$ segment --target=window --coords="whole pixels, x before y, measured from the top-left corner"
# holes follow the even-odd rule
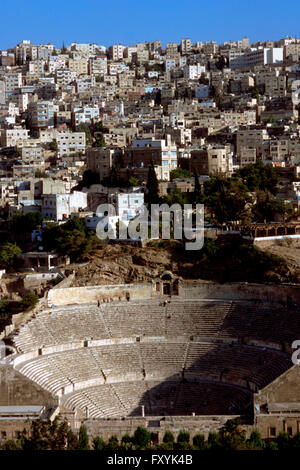
[[[276,428],[274,427],[270,427],[269,430],[269,437],[276,437]]]

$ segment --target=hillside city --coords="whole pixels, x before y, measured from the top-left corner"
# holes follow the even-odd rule
[[[193,43],[188,37],[165,45],[159,40],[132,45],[114,44],[109,47],[90,43],[34,44],[27,39],[0,53],[0,450],[80,449],[119,450],[156,449],[160,450],[281,449],[300,448],[298,365],[291,356],[300,331],[299,313],[300,255],[300,39],[293,37],[251,43],[247,36],[237,41]],[[154,236],[152,219],[146,221],[148,236],[139,236],[140,218],[145,208],[161,205],[181,207],[180,221],[191,220],[191,233],[197,233],[195,208],[201,205],[204,211],[204,245],[196,251],[186,249],[187,233],[176,237],[174,213],[170,218],[169,232],[164,237],[162,217],[158,219],[159,233]],[[97,228],[108,219],[112,231],[107,239],[101,239]],[[136,224],[137,237],[121,237]],[[110,215],[107,206],[113,206],[115,213]]]

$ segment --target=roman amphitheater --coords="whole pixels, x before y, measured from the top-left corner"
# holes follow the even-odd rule
[[[37,311],[7,327],[2,339],[16,351],[7,356],[0,367],[0,406],[42,406],[67,417],[72,427],[76,429],[84,422],[91,435],[100,435],[105,438],[113,434],[120,437],[141,424],[149,428],[154,439],[160,440],[167,428],[176,434],[182,427],[194,434],[220,430],[228,419],[239,416],[247,432],[257,427],[264,438],[273,437],[283,430],[294,433],[300,430],[300,414],[299,367],[291,362],[293,340],[300,339],[300,287],[244,284],[238,283],[224,284],[176,279],[167,271],[161,278],[149,283],[123,285],[84,287],[57,287],[50,290]],[[11,421],[11,429],[17,429]]]

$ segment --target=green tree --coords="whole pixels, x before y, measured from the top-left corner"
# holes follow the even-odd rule
[[[12,268],[14,264],[16,256],[22,252],[22,250],[15,244],[9,242],[5,242],[0,249],[0,267],[5,269],[8,270]]]
[[[188,431],[184,430],[180,430],[180,431],[177,438],[177,443],[189,443],[190,439],[190,435]]]
[[[286,432],[282,432],[284,431],[280,432],[275,441],[277,444],[279,450],[287,450],[291,448],[291,445],[292,441],[290,435]]]
[[[8,440],[2,444],[1,449],[1,450],[12,451],[18,450],[22,450],[21,446],[15,441],[13,440]]]
[[[267,450],[273,451],[277,451],[279,450],[278,445],[275,441],[271,441],[267,443]]]
[[[65,46],[64,40],[62,43],[61,54],[66,54],[67,50]]]
[[[151,204],[155,204],[159,203],[160,198],[159,197],[159,186],[157,176],[154,167],[153,161],[152,160],[148,171],[148,175],[146,187],[148,191],[147,198],[148,203]]]
[[[43,220],[42,215],[40,211],[33,211],[35,212],[30,212],[26,214],[18,213],[13,217],[10,224],[11,228],[11,231],[17,234],[20,233],[24,235],[24,233],[31,233],[36,227],[41,225]]]
[[[300,447],[300,432],[297,432],[293,437],[291,443],[291,447],[294,449],[298,449],[299,451]]]
[[[78,131],[76,132],[85,132],[86,136],[86,141],[87,145],[91,144],[92,142],[92,137],[89,126],[87,124],[83,123],[82,123],[78,125],[76,130]]]
[[[26,311],[31,309],[35,307],[39,299],[39,297],[35,294],[31,292],[24,296],[20,302],[20,307],[22,311]]]
[[[93,450],[97,451],[101,451],[104,450],[105,446],[105,443],[101,437],[98,436],[93,439]]]
[[[178,204],[181,206],[182,206],[187,203],[187,200],[185,196],[179,189],[175,188],[173,192],[172,192],[165,198],[168,205]]]
[[[276,118],[272,115],[263,119],[263,122],[267,124],[268,123],[272,125],[272,126],[276,126],[277,122]]]
[[[209,450],[217,450],[221,448],[220,438],[219,434],[214,432],[210,432],[208,436],[208,440],[207,447]]]
[[[166,443],[174,443],[174,436],[172,432],[168,430],[166,430],[166,431],[163,438],[163,442]]]
[[[231,450],[246,450],[246,440],[245,431],[241,430],[239,425],[240,423],[238,417],[227,421],[224,427],[223,444],[224,447]]]
[[[170,172],[170,180],[172,181],[177,178],[191,178],[192,176],[191,172],[188,172],[190,171],[178,167]]]
[[[129,178],[129,182],[130,186],[138,186],[139,182],[138,178],[137,178],[133,176],[132,176]]]
[[[10,313],[10,301],[6,299],[1,299],[0,302],[0,318],[6,318]]]
[[[87,430],[86,426],[82,425],[80,427],[78,441],[78,450],[90,450],[88,434],[87,435]]]
[[[260,434],[258,430],[254,430],[251,434],[249,439],[247,440],[247,444],[250,449],[258,450],[263,449],[264,449],[265,446]]]
[[[141,426],[140,426],[135,430],[134,435],[134,440],[135,444],[141,448],[145,448],[149,444],[151,437],[150,432],[145,428]]]
[[[202,195],[201,188],[199,180],[199,175],[196,169],[195,168],[193,173],[194,179],[194,203],[198,203],[202,202]]]
[[[59,252],[69,256],[73,262],[85,261],[93,251],[104,246],[104,242],[98,238],[94,231],[88,229],[85,225],[85,220],[79,217],[75,217],[60,225],[51,223],[50,223],[44,228],[43,235],[43,245],[46,250]]]
[[[268,165],[263,164],[259,159],[255,164],[249,164],[235,172],[234,177],[241,178],[243,182],[247,187],[249,191],[268,191],[275,196],[278,191],[278,175],[275,168],[271,165],[267,164]]]
[[[212,216],[217,222],[221,224],[239,220],[242,220],[246,215],[246,205],[250,200],[247,188],[240,179],[228,178],[220,174],[217,174],[210,177],[204,184],[204,202],[210,210]]]
[[[110,175],[104,178],[101,182],[103,185],[111,187],[121,187],[126,186],[126,182],[121,178],[121,170],[120,165],[116,164],[113,164],[110,173]]]
[[[49,150],[56,152],[58,151],[58,145],[56,140],[55,139],[49,143]]]
[[[105,140],[101,137],[96,137],[94,142],[93,142],[92,146],[96,148],[102,148],[106,146]]]
[[[226,58],[224,56],[220,56],[217,60],[216,62],[215,60],[215,64],[218,70],[222,70],[226,67],[227,63]]]
[[[117,438],[114,434],[113,436],[111,436],[107,444],[107,449],[111,451],[115,451],[118,450],[119,446],[119,443]]]
[[[193,446],[194,446],[196,450],[204,450],[205,448],[205,438],[203,434],[196,434],[193,438]]]
[[[277,199],[271,198],[269,192],[259,192],[257,199],[257,203],[253,206],[252,211],[253,217],[256,222],[267,222],[274,221],[276,215],[280,215],[284,221],[286,217],[293,213],[293,209],[291,205],[285,203]]]
[[[38,170],[36,171],[35,172],[35,178],[47,178],[49,177],[45,172]]]

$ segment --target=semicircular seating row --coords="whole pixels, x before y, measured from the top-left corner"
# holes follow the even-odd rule
[[[220,344],[210,343],[169,341],[161,342],[156,341],[151,343],[138,343],[107,345],[89,348],[82,348],[41,356],[23,363],[16,367],[21,373],[47,390],[54,394],[59,394],[62,388],[71,386],[72,390],[76,390],[76,384],[83,388],[95,384],[99,385],[112,382],[121,382],[156,379],[165,380],[170,376],[185,377],[193,377],[236,384],[248,389],[250,383],[254,384],[257,388],[261,388],[275,379],[292,365],[289,356],[282,353],[264,348],[234,344]]]
[[[145,415],[156,416],[166,415],[171,416],[190,415],[194,412],[198,415],[216,415],[241,413],[253,402],[248,392],[233,386],[227,386],[210,382],[181,382],[169,380],[163,383],[156,381],[135,381],[123,383],[107,384],[76,392],[63,398],[62,403],[65,408],[71,410],[75,408],[85,413],[88,408],[89,418],[100,418],[130,416],[141,416],[141,406],[144,406]]]
[[[108,304],[102,304],[99,308],[95,305],[86,305],[59,307],[55,308],[49,313],[42,313],[22,326],[14,337],[14,342],[19,352],[23,353],[33,351],[43,347],[48,347],[91,339],[122,338],[142,336],[163,336],[173,338],[180,336],[196,336],[210,338],[238,338],[246,336],[259,340],[280,343],[284,341],[292,342],[300,331],[300,316],[298,311],[284,308],[280,305],[237,301],[172,301],[165,306],[157,300],[150,301],[120,302]]]

